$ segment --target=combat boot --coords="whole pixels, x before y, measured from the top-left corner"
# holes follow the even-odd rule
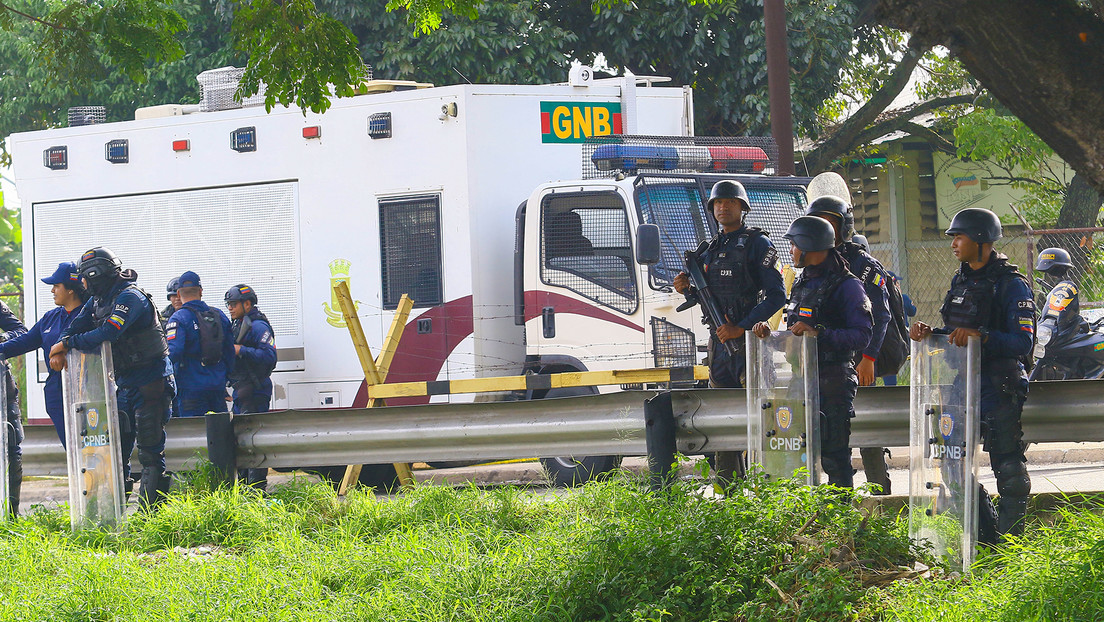
[[[1023,534],[1028,497],[1021,497],[1000,496],[998,507],[997,530],[1001,536],[1007,535],[1018,536]]]
[[[138,501],[139,511],[154,511],[164,500],[168,485],[162,482],[170,481],[165,472],[156,467],[143,467],[141,475]]]

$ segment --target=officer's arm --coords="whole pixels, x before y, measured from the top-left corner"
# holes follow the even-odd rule
[[[100,326],[84,332],[76,332],[71,329],[92,306],[87,305],[70,326],[70,335],[67,339],[67,347],[74,348],[84,351],[92,350],[104,342],[116,342],[132,325],[134,320],[139,317],[149,303],[132,291],[127,290],[122,292],[115,301],[115,305],[105,322]]]
[[[1026,284],[1019,278],[1007,278],[1003,301],[999,301],[999,308],[1003,313],[1000,330],[991,330],[982,345],[983,351],[991,355],[1001,357],[1017,357],[1031,354],[1035,325],[1035,308],[1032,294]]]
[[[872,332],[869,343],[863,351],[863,356],[875,362],[881,349],[888,326],[893,319],[889,306],[888,294],[886,290],[887,283],[884,277],[876,272],[871,265],[870,271],[863,283],[864,290],[871,303],[871,309],[873,321]]]
[[[265,369],[274,369],[277,361],[277,353],[274,343],[273,333],[269,325],[262,321],[253,321],[247,341],[254,346],[241,345],[240,356],[248,360],[254,361],[264,366]]]
[[[187,340],[185,327],[190,311],[184,314],[184,309],[180,309],[174,313],[165,327],[166,335],[166,342],[168,346],[169,356],[170,360],[175,368],[180,365],[183,360]]]
[[[0,301],[0,330],[4,331],[9,339],[19,336],[27,332],[27,330],[23,323],[18,319],[6,304]]]
[[[83,305],[81,309],[68,326],[64,328],[59,336],[59,341],[69,336],[89,331],[94,328],[91,311],[93,303],[89,300]]]
[[[222,358],[226,365],[227,375],[232,372],[236,363],[235,340],[235,335],[230,320],[220,311],[218,315],[223,328],[223,337]]]
[[[739,320],[736,324],[746,330],[752,329],[757,322],[766,321],[785,305],[787,298],[782,276],[777,266],[777,250],[766,236],[755,236],[754,247],[751,254],[751,258],[758,258],[754,266],[749,266],[749,271],[758,276],[757,280],[761,287],[765,298],[751,310],[746,317]]]
[[[4,359],[34,351],[42,346],[42,324],[47,320],[48,316],[44,316],[41,320],[24,333],[11,338],[0,344],[0,359]]]
[[[819,333],[818,347],[827,347],[833,350],[847,350],[862,351],[869,342],[873,323],[869,301],[860,282],[856,279],[846,279],[836,290],[826,303],[843,310],[845,327],[839,328],[826,327]]]

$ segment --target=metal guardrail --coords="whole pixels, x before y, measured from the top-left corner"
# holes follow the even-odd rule
[[[238,467],[290,467],[449,460],[481,460],[572,455],[645,455],[644,401],[659,391],[627,391],[608,394],[524,402],[494,402],[353,409],[288,410],[234,417]],[[1025,441],[1039,442],[1104,441],[1104,380],[1033,383],[1024,411]],[[698,389],[672,391],[672,406],[678,428],[677,449],[687,455],[746,448],[746,397],[742,389]],[[851,446],[904,446],[908,444],[908,386],[862,388],[858,393]],[[25,476],[66,475],[65,457],[52,426],[28,426],[23,448]],[[206,457],[207,440],[203,418],[171,420],[167,428],[167,462],[176,471]]]

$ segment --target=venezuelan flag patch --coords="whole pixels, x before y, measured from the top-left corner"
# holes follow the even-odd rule
[[[125,322],[124,318],[120,316],[116,315],[111,315],[107,321],[118,329],[122,329]]]
[[[802,317],[812,317],[812,308],[798,308],[798,315]]]

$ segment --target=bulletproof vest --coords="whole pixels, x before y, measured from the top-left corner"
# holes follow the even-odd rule
[[[764,234],[761,229],[749,227],[735,236],[735,240],[723,245],[721,235],[714,238],[707,249],[710,254],[710,259],[706,276],[710,288],[722,308],[722,312],[733,322],[737,322],[744,318],[759,301],[760,288],[756,284],[750,269],[759,260],[750,256],[752,244],[756,236]]]
[[[940,310],[944,325],[949,328],[965,328],[978,329],[985,327],[992,329],[1001,329],[1002,319],[995,310],[999,302],[998,290],[1000,283],[1005,277],[1016,273],[1016,267],[1008,263],[1006,258],[996,257],[977,275],[971,274],[968,278],[961,269],[954,275],[951,287],[946,296]]]
[[[161,361],[169,353],[162,326],[156,315],[156,308],[151,296],[132,282],[120,294],[127,289],[132,289],[148,300],[153,316],[148,326],[140,328],[134,325],[123,332],[121,337],[112,344],[112,358],[115,371],[121,373]],[[93,298],[93,323],[98,327],[103,325],[113,312],[118,295],[106,301],[98,298]],[[136,322],[137,318],[132,317],[131,321]]]
[[[271,374],[272,370],[258,361],[238,356],[229,379],[232,386],[237,389],[247,385],[255,387],[259,385],[261,380]],[[247,313],[242,319],[234,321],[231,328],[236,344],[243,345],[250,332],[253,318]],[[263,313],[258,312],[256,317],[268,324],[271,330],[272,324]]]
[[[849,279],[858,279],[845,269],[828,269],[814,287],[810,285],[811,279],[806,277],[806,272],[794,283],[789,301],[785,308],[787,323],[790,327],[800,321],[812,326],[821,326],[838,327],[842,322],[842,316],[839,309],[835,309],[826,304],[828,300],[843,282]],[[856,354],[854,351],[838,352],[829,352],[822,348],[817,350],[820,362],[850,362]]]

